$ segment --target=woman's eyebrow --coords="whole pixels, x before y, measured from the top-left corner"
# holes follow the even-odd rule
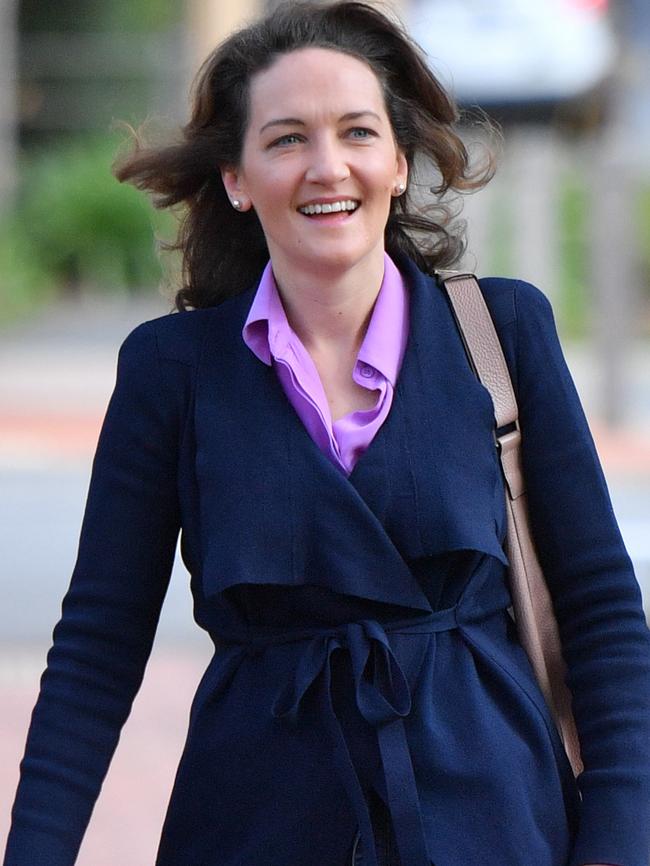
[[[297,118],[288,117],[286,118],[280,118],[272,120],[263,125],[259,131],[261,135],[267,128],[275,126],[283,126],[287,125],[296,126],[306,126],[305,122]]]
[[[306,126],[305,121],[294,117],[288,117],[284,118],[279,118],[271,120],[266,123],[260,128],[259,133],[262,134],[267,128],[277,126]],[[339,122],[353,120],[366,116],[370,116],[379,121],[382,120],[376,112],[369,110],[360,110],[346,113],[339,118]]]
[[[382,121],[380,117],[376,112],[369,110],[358,111],[350,112],[342,116],[339,120],[342,121],[355,120],[365,116],[370,116],[374,118],[378,121]]]

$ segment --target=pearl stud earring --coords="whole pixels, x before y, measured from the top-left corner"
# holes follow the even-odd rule
[[[232,205],[236,210],[240,210],[242,206],[242,202],[238,199],[233,199],[232,201]]]
[[[395,188],[395,194],[399,196],[400,195],[404,192],[406,187],[404,183],[398,183]]]

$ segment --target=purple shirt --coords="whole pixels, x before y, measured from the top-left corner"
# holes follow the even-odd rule
[[[384,276],[353,372],[355,382],[368,389],[377,391],[377,401],[372,409],[352,412],[333,422],[325,392],[313,360],[288,322],[269,261],[264,271],[242,332],[243,339],[256,356],[267,365],[273,365],[287,397],[318,447],[347,475],[351,472],[356,462],[368,447],[390,410],[396,381],[401,365],[407,341],[409,308],[407,291],[400,273],[388,255],[384,253]]]

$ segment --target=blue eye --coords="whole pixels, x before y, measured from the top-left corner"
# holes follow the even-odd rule
[[[349,130],[349,134],[354,138],[363,139],[377,135],[374,131],[367,128],[360,127],[356,127]]]
[[[286,134],[272,142],[271,147],[276,146],[291,145],[296,143],[300,141],[300,137],[296,134]]]

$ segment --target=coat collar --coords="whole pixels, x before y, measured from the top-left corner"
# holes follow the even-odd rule
[[[408,259],[398,262],[411,293],[411,330],[390,414],[348,479],[316,447],[287,399],[273,371],[254,356],[240,335],[256,287],[215,308],[198,375],[196,398],[196,468],[200,490],[203,585],[207,596],[238,583],[317,584],[339,592],[428,612],[430,605],[408,564],[414,558],[460,549],[480,550],[506,562],[499,539],[504,522],[498,494],[503,494],[492,437],[492,401],[472,373],[446,299],[436,281],[422,274]]]

